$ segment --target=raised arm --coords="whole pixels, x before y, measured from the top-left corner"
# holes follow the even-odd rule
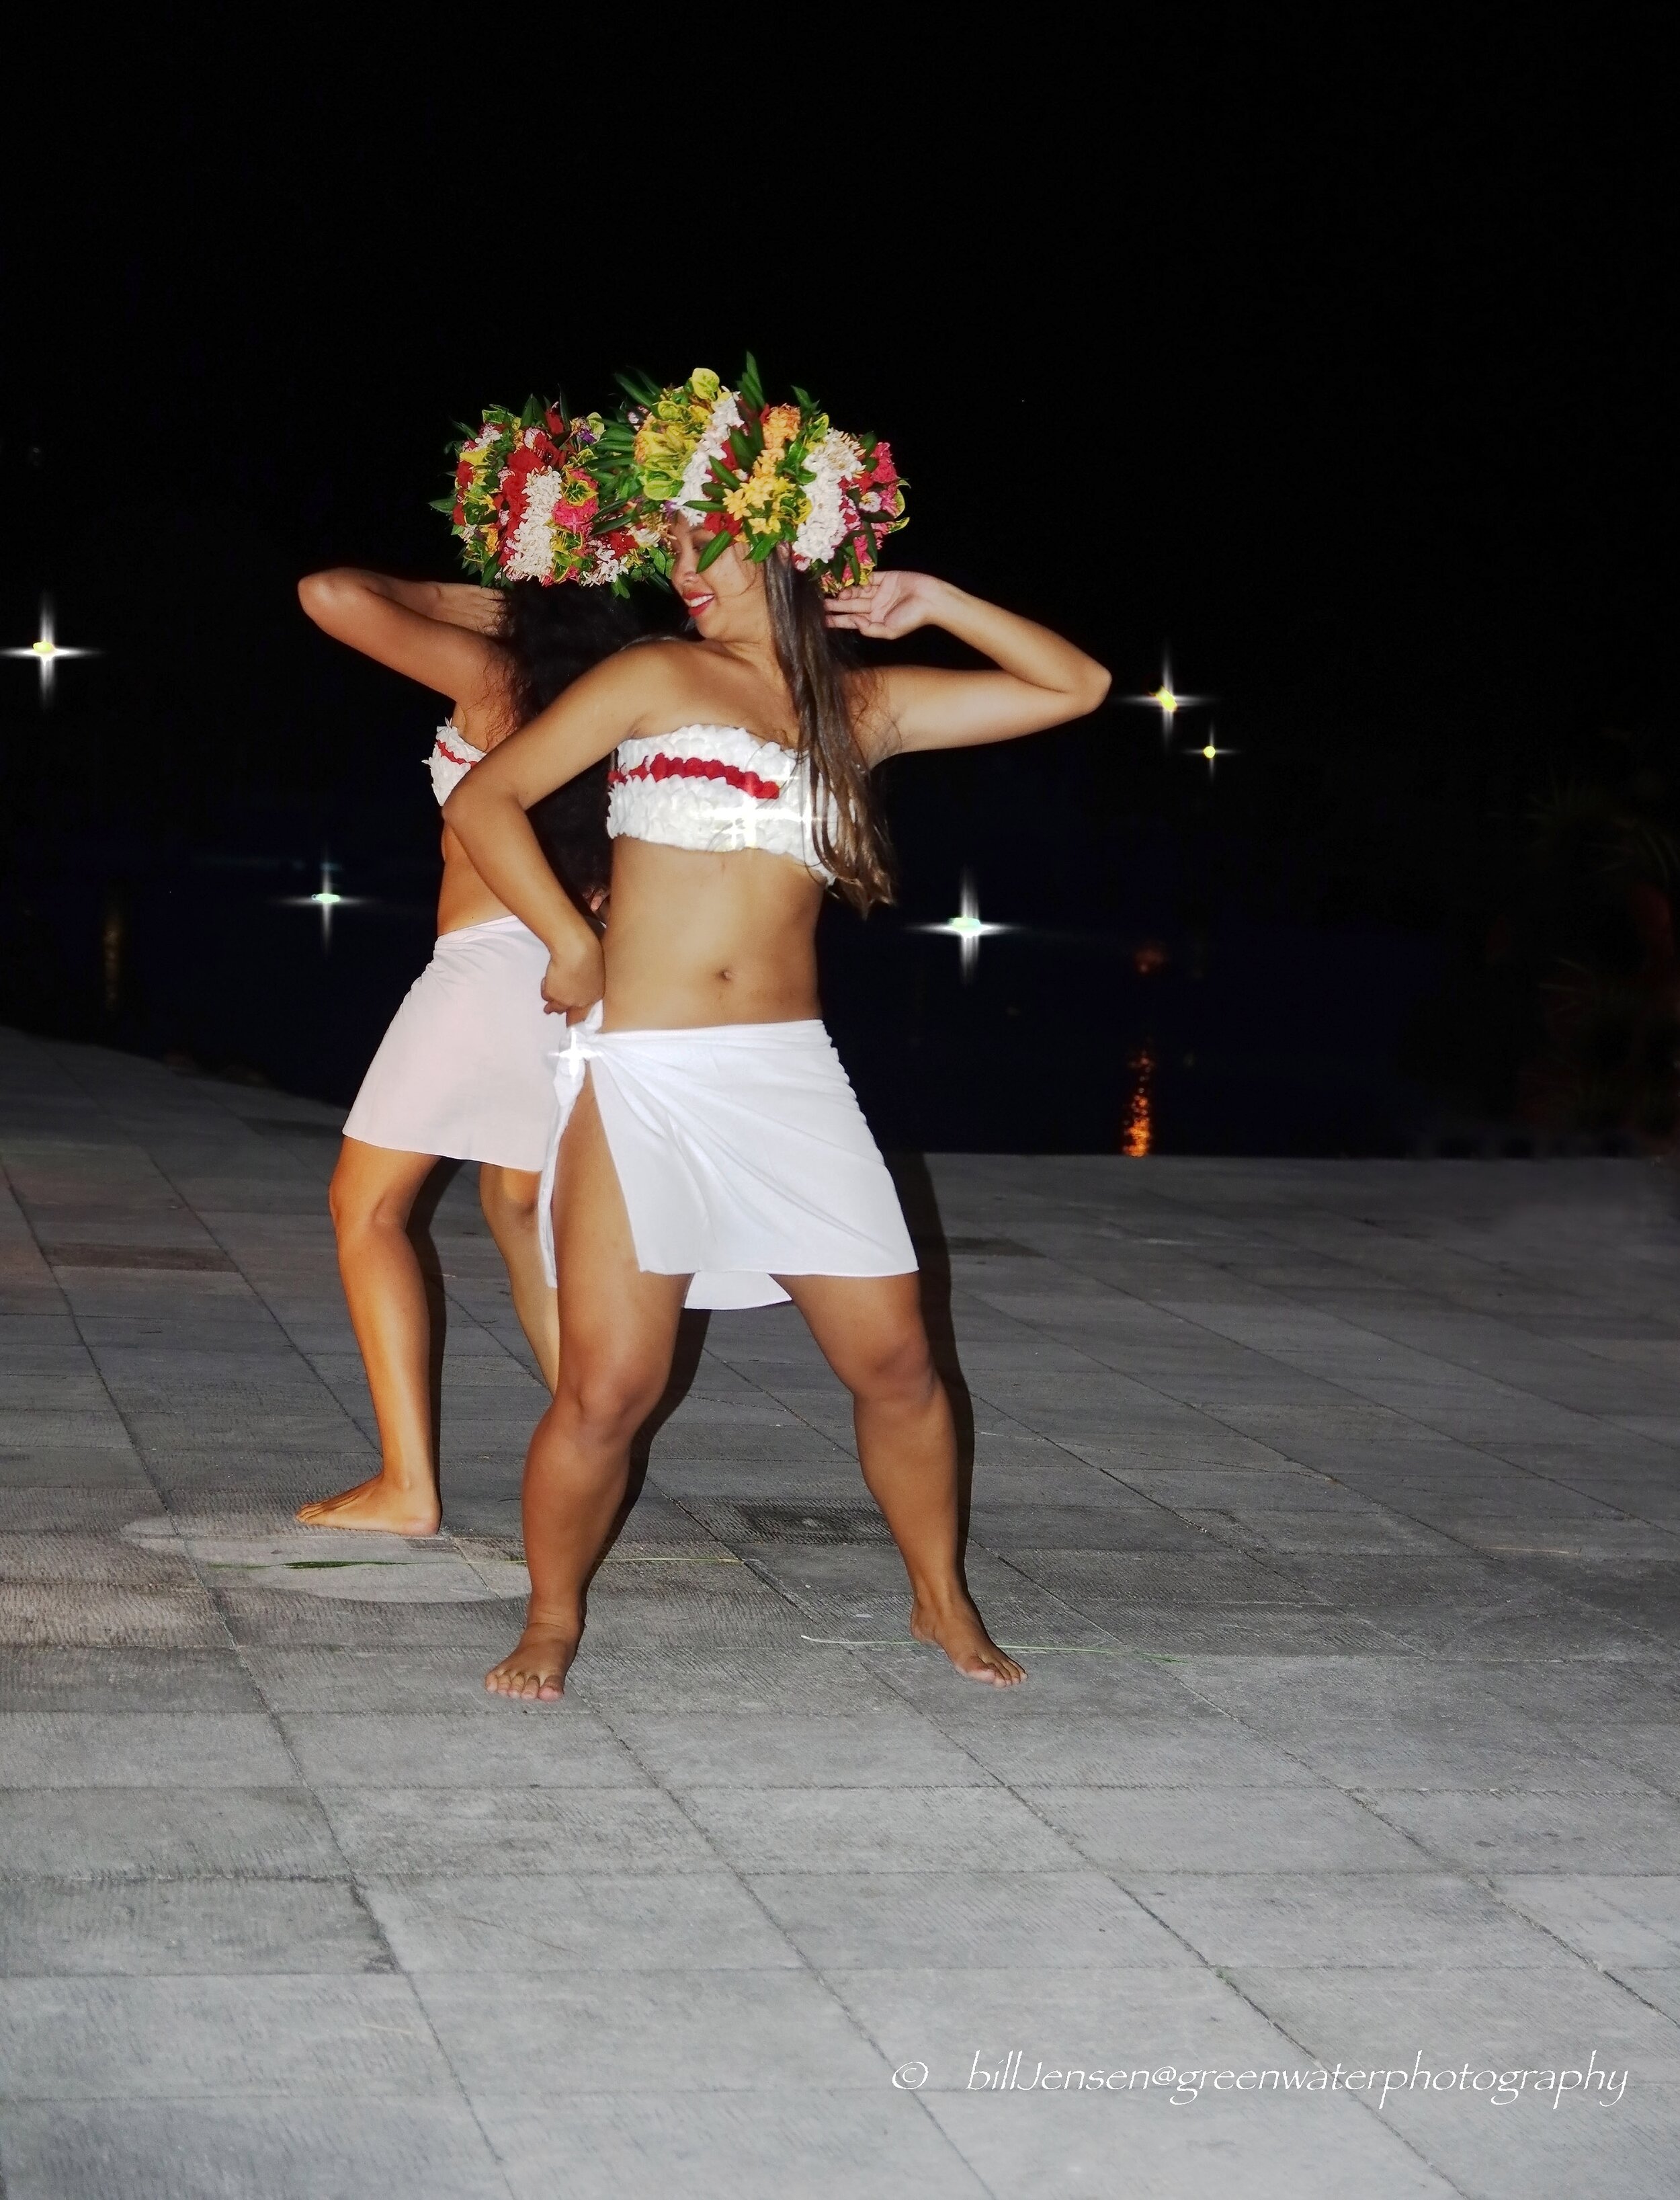
[[[995,661],[995,671],[971,672],[913,666],[889,667],[881,673],[873,733],[866,734],[876,757],[898,750],[963,747],[1011,740],[1085,716],[1102,704],[1111,682],[1108,671],[1079,648],[1049,629],[929,576],[896,570],[879,575],[872,585],[845,590],[829,606],[829,623],[876,639],[897,640],[924,625],[937,625]]]
[[[651,644],[610,658],[578,678],[547,708],[500,744],[460,782],[444,806],[445,821],[459,839],[477,873],[499,900],[549,947],[551,964],[543,992],[552,1007],[582,1010],[601,997],[604,965],[599,940],[560,886],[526,814],[532,806],[609,753],[621,739],[634,732],[650,704],[655,709],[668,674],[662,661],[674,644]]]
[[[309,617],[329,635],[470,709],[492,699],[498,691],[503,651],[495,637],[503,609],[495,591],[473,585],[405,581],[363,570],[340,567],[310,575],[299,582],[300,601]]]

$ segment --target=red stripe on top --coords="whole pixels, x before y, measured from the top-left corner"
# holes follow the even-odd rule
[[[659,752],[650,758],[626,770],[615,766],[609,773],[609,787],[624,784],[632,780],[702,779],[721,781],[763,802],[779,799],[782,787],[750,772],[718,760],[697,758],[677,758]]]
[[[475,752],[469,756],[457,756],[440,737],[435,743],[435,752],[449,763],[469,769],[478,761],[481,760],[481,752]]]

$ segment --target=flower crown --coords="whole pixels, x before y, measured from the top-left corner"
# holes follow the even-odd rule
[[[521,414],[489,406],[475,431],[462,427],[463,440],[451,448],[456,462],[453,494],[434,500],[434,508],[446,513],[463,547],[463,562],[487,586],[533,579],[546,586],[573,580],[584,586],[608,585],[622,594],[628,581],[669,563],[659,552],[660,525],[639,510],[616,506],[603,494],[593,453],[604,424],[596,413],[569,420],[559,407],[541,405],[534,396]]]
[[[800,570],[815,571],[828,593],[867,581],[886,536],[905,524],[904,489],[886,442],[836,430],[812,398],[796,388],[791,403],[767,405],[755,360],[749,354],[738,389],[726,389],[711,370],[697,369],[682,385],[661,388],[644,376],[620,376],[629,401],[597,433],[590,458],[598,478],[625,507],[693,516],[711,536],[698,561],[703,570],[734,540],[755,563],[785,545]]]

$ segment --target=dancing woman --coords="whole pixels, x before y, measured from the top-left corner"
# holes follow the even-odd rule
[[[738,393],[703,372],[633,407],[597,452],[607,494],[638,493],[663,518],[671,578],[697,635],[628,651],[586,674],[460,786],[445,813],[481,875],[549,949],[545,994],[572,1022],[563,1071],[575,1096],[561,1144],[554,1207],[565,1353],[555,1398],[532,1439],[524,1487],[524,1540],[533,1587],[524,1635],[486,1682],[502,1694],[545,1700],[559,1696],[582,1630],[586,1589],[621,1508],[633,1436],[662,1392],[690,1278],[723,1274],[738,1304],[791,1297],[853,1401],[860,1462],[910,1576],[912,1632],[977,1682],[1008,1687],[1024,1673],[990,1639],[962,1579],[954,1423],[922,1325],[914,1254],[893,1188],[819,1017],[814,932],[825,886],[863,909],[888,897],[885,854],[868,774],[888,754],[1008,740],[1087,714],[1104,699],[1110,676],[1077,647],[1037,625],[923,573],[871,574],[880,536],[901,523],[902,495],[886,445],[838,435],[809,402],[767,407],[750,366]],[[552,880],[526,816],[532,805],[610,755],[613,921],[604,945]],[[833,629],[895,641],[926,624],[938,626],[992,660],[995,670],[849,668]]]
[[[382,1460],[376,1477],[299,1510],[308,1524],[432,1536],[440,1524],[440,1496],[430,1389],[431,1323],[422,1271],[406,1226],[417,1194],[440,1157],[478,1161],[481,1206],[507,1269],[515,1312],[551,1391],[559,1362],[558,1311],[535,1226],[539,1188],[556,1115],[555,1063],[563,1030],[541,996],[550,951],[488,887],[446,821],[435,952],[387,1030],[350,1112],[329,1194],[341,1278],[375,1408]],[[632,606],[605,590],[540,587],[541,565],[496,555],[495,519],[458,511],[457,523],[472,563],[493,586],[407,582],[349,568],[313,574],[299,583],[303,609],[327,634],[451,699],[427,762],[440,805],[474,767],[580,674],[646,629]],[[583,926],[604,900],[609,872],[604,772],[586,772],[536,812],[550,882]],[[467,450],[479,458],[493,506],[510,455],[545,452],[544,431],[494,414]]]

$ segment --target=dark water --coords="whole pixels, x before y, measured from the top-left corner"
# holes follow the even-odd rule
[[[885,1146],[934,1150],[1327,1155],[1403,1153],[1428,1144],[1440,1125],[1438,1101],[1401,1071],[1409,1019],[1442,980],[1442,951],[1429,939],[1392,932],[1231,926],[1194,935],[1020,927],[983,940],[966,978],[958,939],[916,929],[937,907],[878,913],[864,924],[837,906],[825,911],[820,938],[825,1003],[831,1027],[878,1136]],[[207,1071],[347,1103],[388,1019],[431,951],[435,863],[371,855],[342,862],[333,883],[347,898],[324,927],[319,909],[298,904],[320,886],[320,857],[151,856],[90,845],[42,853],[13,886],[4,1013],[24,1024],[126,1047]]]

